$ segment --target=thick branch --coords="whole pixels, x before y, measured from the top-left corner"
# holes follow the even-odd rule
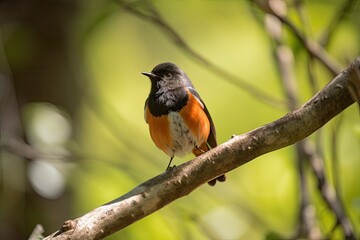
[[[347,87],[350,81],[360,82],[359,75],[353,72],[360,72],[360,57],[347,69],[341,73],[331,82],[300,108],[271,123],[239,136],[235,136],[230,140],[196,158],[177,167],[172,171],[168,171],[141,184],[126,194],[113,201],[98,208],[76,219],[67,221],[59,231],[45,239],[101,239],[149,215],[175,200],[187,195],[207,181],[234,169],[264,154],[290,145],[310,135],[354,102],[349,93]]]

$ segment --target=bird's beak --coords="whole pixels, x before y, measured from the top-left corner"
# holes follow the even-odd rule
[[[140,73],[142,74],[149,77],[156,77],[156,75],[150,72],[144,72]]]

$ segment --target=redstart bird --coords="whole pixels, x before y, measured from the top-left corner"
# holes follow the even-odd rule
[[[197,157],[211,148],[217,147],[216,133],[214,124],[207,108],[185,72],[173,63],[166,62],[158,65],[150,72],[143,72],[142,74],[148,76],[151,81],[151,88],[150,93],[145,102],[144,114],[145,120],[149,127],[151,137],[156,146],[167,154],[171,158],[166,170],[172,169],[171,162],[175,156],[182,156],[191,152]],[[225,174],[208,182],[211,186],[215,185],[217,181],[224,182],[226,179]]]

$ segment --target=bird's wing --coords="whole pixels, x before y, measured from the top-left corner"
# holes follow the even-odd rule
[[[145,102],[144,109],[144,119],[147,124],[148,122],[146,111],[146,110],[148,103],[148,97]]]
[[[209,120],[210,124],[210,132],[207,141],[208,145],[212,148],[215,148],[217,145],[216,135],[216,131],[215,126],[213,122],[210,114],[205,104],[202,100],[200,96],[193,86],[188,86],[189,91],[193,94],[198,102],[202,105],[203,109]]]

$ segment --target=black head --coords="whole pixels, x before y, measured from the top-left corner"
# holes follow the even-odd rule
[[[189,79],[183,70],[178,67],[178,66],[174,64],[169,62],[165,62],[157,65],[154,68],[151,72],[142,72],[142,74],[148,76],[152,82],[154,84],[158,86],[165,86],[165,85],[170,88],[172,87],[185,86],[192,86],[192,85]]]

